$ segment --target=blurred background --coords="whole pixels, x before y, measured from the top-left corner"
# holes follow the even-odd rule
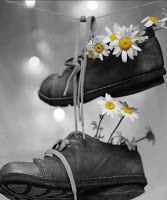
[[[63,138],[74,130],[73,107],[59,108],[52,107],[39,100],[37,93],[40,85],[44,78],[53,73],[57,72],[61,72],[65,69],[64,62],[68,58],[73,56],[76,36],[76,21],[74,18],[93,15],[97,17],[114,12],[114,15],[97,19],[97,34],[101,34],[105,33],[105,26],[112,28],[115,22],[128,26],[131,24],[137,25],[144,17],[151,15],[162,17],[161,10],[163,6],[167,11],[167,3],[163,1],[147,6],[115,14],[117,11],[148,3],[148,1],[97,1],[93,2],[83,1],[71,1],[27,0],[13,1],[9,2],[1,0],[0,3],[0,167],[9,162],[14,161],[32,161],[32,157],[43,157],[45,151],[53,146],[59,138]],[[127,137],[134,137],[139,138],[145,135],[146,131],[145,127],[151,126],[157,140],[154,146],[146,141],[140,142],[138,148],[142,158],[145,171],[148,182],[146,189],[146,193],[135,199],[140,200],[167,200],[167,158],[166,154],[167,148],[167,125],[166,121],[167,117],[167,86],[165,84],[131,96],[117,98],[122,101],[126,101],[131,105],[140,109],[140,118],[133,123],[128,120],[123,122],[119,129]],[[98,116],[99,112],[97,104],[97,99],[84,105],[85,109],[86,131],[92,137],[95,133],[91,125],[92,120],[98,121]],[[167,30],[161,30],[156,33],[164,55],[165,64],[167,64]],[[119,119],[107,119],[103,122],[105,139],[107,140],[111,132],[117,123]],[[85,27],[84,23],[81,26],[81,50]],[[64,17],[54,14],[57,12],[70,17]],[[7,199],[0,194],[0,200],[5,200]],[[167,83],[166,75],[165,79]]]

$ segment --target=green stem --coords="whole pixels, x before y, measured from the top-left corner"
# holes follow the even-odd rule
[[[100,119],[97,129],[96,133],[94,137],[95,139],[98,135],[99,129],[102,121],[105,115],[104,113],[104,115],[100,115]]]
[[[137,143],[143,140],[147,139],[147,137],[145,135],[144,137],[140,138],[139,139],[135,141]]]
[[[124,116],[122,116],[120,120],[111,134],[108,140],[108,144],[109,143],[113,135],[121,123],[124,118]]]

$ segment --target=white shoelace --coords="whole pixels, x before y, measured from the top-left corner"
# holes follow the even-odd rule
[[[63,154],[58,151],[54,149],[50,149],[45,152],[45,156],[46,156],[50,157],[55,156],[59,158],[63,164],[65,168],[70,181],[71,186],[74,197],[74,200],[77,200],[77,191],[76,184],[74,178],[73,173],[69,164],[67,160]]]
[[[73,72],[71,74],[67,82],[66,87],[64,91],[65,96],[67,92],[71,81],[73,80],[73,101],[74,107],[75,127],[75,132],[78,132],[78,123],[77,108],[79,112],[79,119],[81,122],[83,137],[83,139],[85,139],[84,120],[84,112],[83,108],[84,98],[84,84],[85,76],[87,61],[86,48],[84,48],[83,53],[83,59],[79,57],[79,51],[80,31],[80,23],[81,23],[83,19],[81,18],[82,19],[78,19],[77,29],[77,36],[75,50],[74,59],[72,60],[70,65],[67,60],[67,66],[74,66]],[[55,156],[59,158],[62,162],[65,168],[70,181],[71,186],[73,194],[74,194],[74,200],[77,200],[77,190],[73,174],[70,166],[65,156],[55,149],[50,149],[46,151],[45,156],[49,156],[50,157]],[[94,35],[95,29],[95,17],[92,16],[87,18],[86,23],[87,23],[85,41],[85,45],[86,47],[86,42]],[[79,81],[77,81],[77,75],[79,71],[80,73]]]
[[[84,84],[87,61],[86,48],[83,49],[83,58],[79,58],[79,51],[80,31],[80,23],[81,23],[83,19],[81,18],[82,19],[78,19],[77,29],[77,33],[76,44],[75,49],[74,58],[69,65],[73,66],[74,67],[73,71],[70,76],[67,82],[64,92],[64,96],[66,95],[71,81],[73,80],[73,100],[74,108],[75,126],[75,130],[77,133],[78,129],[78,117],[79,114],[79,121],[81,121],[81,122],[83,137],[85,139],[84,117],[84,111],[83,107],[84,99]],[[86,28],[85,43],[85,47],[86,45],[86,44],[94,34],[96,27],[96,20],[94,16],[90,16],[83,22],[86,22]],[[77,76],[78,72],[80,72],[79,81],[77,80]],[[78,114],[77,116],[77,108],[78,110]]]

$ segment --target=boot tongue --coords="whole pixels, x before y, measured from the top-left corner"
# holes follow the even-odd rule
[[[62,151],[68,146],[70,145],[70,141],[74,141],[78,140],[76,141],[83,139],[83,135],[82,132],[71,132],[66,138],[58,141],[52,148],[53,149],[57,150],[61,152]]]
[[[72,140],[70,139],[74,140],[77,139],[75,140],[79,139],[82,139],[83,137],[83,133],[79,131],[78,132],[74,131],[70,133],[66,138],[67,139]]]

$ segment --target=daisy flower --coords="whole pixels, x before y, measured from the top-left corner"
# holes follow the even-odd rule
[[[148,141],[152,141],[153,144],[155,144],[156,140],[155,136],[151,128],[152,127],[148,127],[147,129],[146,127],[147,131],[145,136],[140,138],[137,140],[136,139],[136,143],[137,143],[143,140],[147,139]]]
[[[165,9],[166,8],[162,8],[162,9],[161,13],[166,17],[167,17],[167,13]]]
[[[86,52],[88,56],[88,57],[97,58],[98,58],[103,61],[103,56],[108,56],[110,52],[109,49],[108,45],[103,41],[103,37],[99,36],[95,36],[97,37],[91,39],[89,43],[87,44],[86,48]]]
[[[129,107],[127,103],[125,101],[124,103],[120,102],[122,106],[121,112],[122,116],[125,116],[123,117],[128,118],[132,120],[133,122],[136,118],[137,120],[139,116],[139,112],[138,109],[133,107]]]
[[[110,95],[106,93],[105,98],[105,100],[100,100],[99,99],[98,104],[100,107],[102,116],[103,115],[105,115],[105,114],[113,118],[118,115],[120,115],[121,104],[118,102],[114,100],[113,99]]]
[[[147,136],[145,136],[148,141],[152,141],[154,145],[156,140],[156,139],[154,134],[151,128],[152,127],[147,127],[146,130],[147,130],[146,135]]]
[[[117,39],[109,43],[114,47],[113,53],[111,53],[117,57],[119,57],[121,54],[122,60],[122,61],[126,63],[128,57],[133,60],[135,55],[137,55],[136,51],[142,51],[140,47],[138,47],[137,41],[139,41],[141,37],[140,35],[140,31],[139,30],[135,30],[134,32],[133,28],[134,28],[132,24],[129,28],[126,28],[126,26],[120,27],[119,26],[119,30],[116,35],[117,35]],[[144,41],[144,38],[143,39]]]
[[[94,41],[90,40],[86,47],[86,53],[88,56],[88,58],[92,58],[95,59],[96,58],[94,54],[93,46],[93,42]]]
[[[135,37],[136,37],[136,39],[137,43],[141,43],[145,42],[146,39],[148,39],[148,36],[144,36],[146,32],[146,31],[140,29],[139,25],[135,26],[133,26],[132,23],[129,27],[129,31],[138,31],[138,32]],[[138,54],[137,49],[135,54]]]
[[[111,29],[107,27],[105,27],[105,29],[108,35],[104,38],[104,42],[107,43],[109,43],[117,39],[117,35],[115,34],[119,31],[119,27],[120,28],[118,24],[115,23],[113,27],[113,31],[109,30]],[[111,51],[113,48],[113,46],[109,44],[110,48]]]
[[[167,20],[167,16],[160,20],[159,21],[158,17],[154,16],[148,16],[142,20],[141,23],[145,23],[144,26],[149,27],[150,27],[154,25],[159,26],[165,28],[167,28],[163,26],[164,22],[166,22]]]

